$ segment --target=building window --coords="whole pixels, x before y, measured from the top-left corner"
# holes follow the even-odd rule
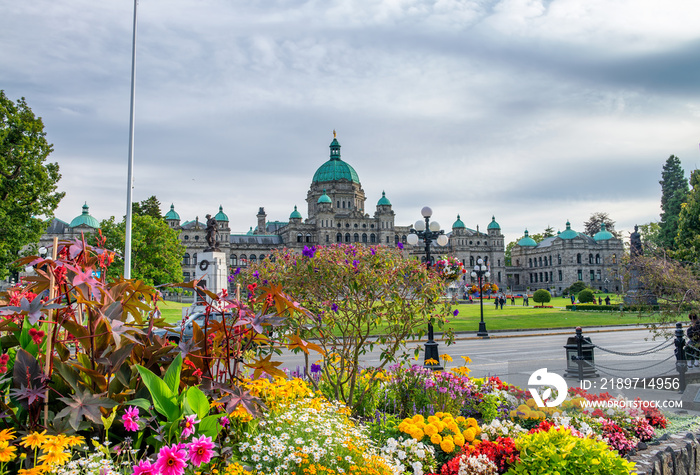
[[[195,235],[194,240],[197,241],[199,240],[199,235]]]
[[[190,273],[188,272],[183,272],[183,281],[185,282],[189,282],[190,280]]]
[[[238,265],[238,261],[237,256],[236,254],[231,254],[230,256],[230,260],[231,266],[236,266]]]
[[[533,267],[533,263],[532,258],[529,258],[529,267]]]
[[[259,260],[262,261],[265,259],[265,255],[261,254],[260,256],[259,254]]]
[[[581,264],[582,262],[581,254],[579,252],[577,255],[577,261],[576,259],[577,264]]]
[[[185,241],[189,240],[189,236],[187,235],[185,235],[184,238],[184,240],[187,240]]]
[[[397,235],[395,235],[394,242],[395,240],[395,244],[397,244],[399,241],[399,236]]]
[[[303,242],[303,235],[300,233],[298,233],[297,236],[297,242],[299,243]]]
[[[306,234],[305,241],[306,243],[310,243],[312,242],[312,238],[310,234]]]
[[[243,267],[247,266],[248,262],[247,261],[247,256],[244,254],[243,253],[240,257],[240,265]]]
[[[370,233],[370,241],[371,243],[375,243],[376,241],[376,236],[373,232],[371,235]]]
[[[600,255],[598,254],[596,254],[595,258],[595,262],[596,264],[600,264],[601,263],[600,260],[601,262]]]
[[[189,265],[190,263],[190,257],[189,253],[185,253],[183,257],[183,265]]]
[[[366,233],[363,233],[362,236],[362,241],[363,243],[367,243],[368,241],[368,237]]]
[[[584,280],[583,279],[582,275],[582,270],[578,269],[580,270],[577,270],[577,279],[580,281]]]
[[[406,244],[407,242],[407,237],[406,235],[402,235],[401,239],[402,243]]]
[[[197,253],[194,253],[193,256],[193,265],[197,265]]]
[[[488,265],[488,260],[489,260],[488,256],[484,256],[484,264],[487,265]]]
[[[562,281],[563,279],[563,274],[561,269],[560,271],[559,269],[558,274],[559,281]]]
[[[549,273],[549,280],[550,282],[553,281],[553,273],[551,270]]]
[[[501,265],[501,261],[502,260],[498,259],[498,267],[502,266]]]
[[[342,243],[342,235],[341,233],[337,233],[336,238],[336,242],[340,243],[341,241]]]
[[[359,239],[359,235],[358,233],[354,233],[353,238],[353,242],[359,242],[360,238]]]
[[[542,267],[542,257],[539,257],[539,266]],[[546,266],[546,262],[545,260],[545,264]]]
[[[328,243],[329,243],[329,235],[326,235],[325,238],[325,242]]]
[[[562,263],[561,255],[559,253],[558,255],[558,265],[561,265]]]
[[[591,254],[589,254],[589,264],[593,264],[594,260],[593,259],[593,255]]]
[[[349,233],[346,233],[345,236],[345,242],[347,243],[351,242],[351,237]]]
[[[386,236],[385,238],[386,244],[389,244],[390,240],[389,242],[390,239],[389,236]]]
[[[252,265],[256,264],[257,260],[256,256],[253,254],[251,254],[250,259],[250,264]]]
[[[470,256],[469,259],[470,264],[469,265],[473,267],[475,265],[475,261],[474,256]]]
[[[602,280],[601,277],[601,272],[602,271],[598,270],[596,272],[596,278],[598,281]]]
[[[501,280],[501,273],[499,270],[498,275],[498,281],[500,284]]]
[[[592,270],[590,270],[590,280],[593,281],[595,277],[594,275],[594,271]]]

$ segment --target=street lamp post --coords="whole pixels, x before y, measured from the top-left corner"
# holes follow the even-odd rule
[[[407,237],[407,242],[412,245],[417,245],[420,239],[424,242],[425,250],[426,265],[429,269],[432,263],[430,248],[431,243],[435,241],[441,246],[445,246],[449,240],[436,221],[430,222],[430,218],[432,215],[432,209],[426,206],[422,208],[421,213],[425,221],[417,221]],[[431,317],[428,323],[428,340],[425,344],[425,357],[424,366],[433,370],[441,370],[443,369],[439,362],[438,343],[434,341],[434,331]],[[429,360],[433,360],[438,363],[432,364],[425,363]]]
[[[477,336],[484,338],[489,338],[484,319],[483,306],[483,288],[482,277],[487,279],[491,276],[488,268],[484,263],[483,259],[479,258],[470,277],[478,279],[480,298],[480,313],[481,317],[477,334]]]

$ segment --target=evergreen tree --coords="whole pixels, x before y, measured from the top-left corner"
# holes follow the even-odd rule
[[[156,219],[162,219],[163,216],[161,212],[161,204],[156,196],[152,196],[138,203],[132,203],[132,211],[133,215],[140,215],[142,216],[147,215],[152,217]]]
[[[700,170],[694,170],[691,174],[690,183],[692,188],[686,197],[686,202],[682,203],[677,224],[678,229],[675,241],[675,257],[680,260],[687,261],[697,264],[700,259]]]
[[[675,249],[675,243],[678,230],[678,222],[681,211],[681,206],[685,201],[689,191],[688,180],[686,180],[679,158],[672,154],[663,166],[661,184],[662,191],[661,202],[661,207],[660,236],[663,246],[669,249]]]
[[[612,220],[606,212],[594,212],[584,224],[584,233],[592,237],[601,230],[601,223],[605,223],[606,229],[609,232],[618,239],[621,237],[619,231],[615,231],[615,221]]]

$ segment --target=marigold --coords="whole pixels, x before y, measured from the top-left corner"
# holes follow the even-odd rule
[[[471,428],[466,429],[462,434],[465,440],[465,441],[470,443],[474,440],[476,436],[476,432],[474,428],[470,427]]]
[[[457,433],[454,437],[454,444],[460,447],[464,445],[465,444],[465,440],[464,436],[460,433]]]
[[[431,444],[432,443],[438,445],[442,442],[442,438],[440,434],[435,434],[430,437]]]
[[[455,448],[455,447],[454,443],[450,440],[449,439],[445,439],[440,443],[440,447],[443,452],[448,453],[448,454],[453,452]]]
[[[414,423],[424,422],[425,420],[423,416],[424,415],[419,414],[415,414],[412,419]]]
[[[412,438],[413,438],[418,441],[420,441],[422,440],[424,436],[424,432],[420,429],[416,428],[416,430],[415,431],[411,433]]]
[[[425,435],[429,436],[431,437],[439,432],[437,428],[434,424],[430,423],[423,428]]]

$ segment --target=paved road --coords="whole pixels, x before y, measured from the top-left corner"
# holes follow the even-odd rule
[[[463,361],[459,356],[469,356],[473,362],[468,364],[472,377],[498,376],[505,381],[525,388],[532,373],[538,369],[543,368],[564,376],[567,363],[564,346],[568,338],[574,336],[574,330],[561,330],[553,330],[492,333],[490,339],[475,338],[472,334],[461,335],[455,344],[449,347],[440,344],[440,354],[447,353],[454,359],[447,367],[461,365]],[[584,329],[584,336],[590,337],[593,344],[600,348],[595,348],[595,360],[600,377],[592,380],[598,387],[596,392],[607,391],[616,394],[620,393],[631,398],[638,397],[656,399],[680,399],[679,391],[662,391],[640,388],[641,383],[637,383],[635,388],[610,389],[610,378],[635,378],[639,379],[676,374],[672,339],[665,343],[663,339],[652,340],[650,332],[643,327],[605,327]],[[282,356],[283,366],[292,369],[303,365],[303,356],[286,353]],[[378,364],[379,351],[374,351],[361,361],[362,365],[370,366]],[[661,345],[666,347],[647,355],[629,356],[608,352],[603,349],[613,350],[618,353],[636,353],[657,348]],[[570,386],[578,385],[577,378],[571,378],[566,380]],[[699,368],[690,370],[691,373],[700,373]],[[418,363],[411,358],[410,363]]]

